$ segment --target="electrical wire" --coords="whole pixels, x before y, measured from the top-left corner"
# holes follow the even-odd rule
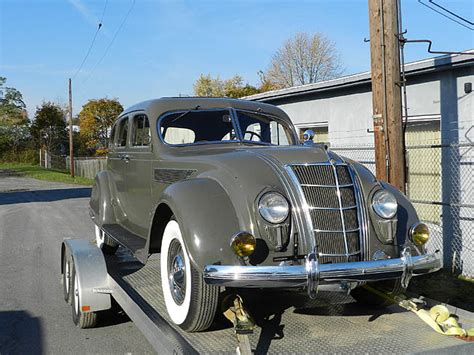
[[[108,2],[108,0],[106,0],[105,3],[102,13],[102,15],[98,25],[98,27],[95,33],[91,43],[80,65],[72,77],[74,79],[79,73],[82,69],[85,63],[91,52],[99,32],[102,27],[103,20],[107,6]]]
[[[470,25],[474,25],[474,22],[472,22],[461,16],[440,5],[436,3],[432,0],[427,0],[431,3],[437,7],[440,8],[451,15],[469,24]]]
[[[83,84],[89,80],[97,67],[98,67],[104,58],[105,58],[113,44],[119,33],[123,27],[134,7],[136,0],[133,0],[131,5],[128,11],[122,21],[120,25],[117,29],[109,44],[101,57],[92,68],[89,74],[89,76],[81,83]]]
[[[464,23],[453,18],[447,15],[441,11],[436,9],[429,5],[425,3],[420,0],[418,0],[419,3],[435,12],[452,21],[472,31],[474,30],[474,28],[472,28]],[[431,4],[431,1],[430,2]]]

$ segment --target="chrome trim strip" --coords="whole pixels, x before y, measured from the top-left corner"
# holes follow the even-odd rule
[[[306,187],[314,187],[331,188],[336,188],[337,186],[335,185],[329,185],[311,184],[300,184],[301,186]],[[342,188],[352,187],[355,185],[351,184],[343,184],[338,186]],[[316,164],[311,164],[314,165],[318,165]]]
[[[339,181],[338,177],[337,170],[334,164],[331,163],[331,167],[332,167],[335,180],[336,184],[337,195],[339,204],[341,221],[343,232],[346,257],[347,261],[349,261],[349,250],[347,238],[343,208],[342,203],[341,194],[339,186]]]
[[[327,161],[325,162],[304,163],[292,163],[287,165],[296,166],[306,166],[323,165],[327,165],[325,166],[331,165],[344,166],[348,166],[348,164],[344,162],[337,162],[334,164],[333,164],[329,161]]]
[[[309,206],[307,207],[311,210],[334,210],[332,211],[347,210],[354,209],[358,207],[359,206],[355,205],[353,206],[337,208],[325,207],[319,207]]]
[[[349,256],[354,256],[360,254],[361,250],[358,250],[358,251],[350,253],[346,255],[347,254],[333,254],[319,253],[318,256],[329,256],[340,257],[344,257],[348,255]]]
[[[400,278],[406,269],[408,263],[413,275],[417,275],[429,273],[439,270],[442,266],[440,251],[434,253],[417,256],[412,256],[409,263],[401,258],[387,259],[371,261],[353,262],[326,264],[320,264],[317,268],[313,267],[309,269],[307,265],[278,266],[244,266],[222,265],[207,265],[204,269],[204,279],[207,284],[231,287],[261,288],[304,287],[309,283],[313,284],[318,280],[322,283],[349,281],[356,281],[361,282]],[[308,282],[308,276],[312,274],[310,282]]]
[[[357,210],[358,221],[360,230],[360,246],[362,250],[361,260],[371,260],[370,256],[369,243],[369,235],[368,220],[366,203],[363,195],[359,179],[352,166],[348,166],[349,173],[353,182],[354,186],[354,192],[356,203],[359,207]]]
[[[316,229],[313,231],[320,233],[343,233],[343,231],[341,230],[326,230]],[[346,230],[346,233],[356,232],[360,230],[359,228],[354,228],[356,229],[352,229]]]

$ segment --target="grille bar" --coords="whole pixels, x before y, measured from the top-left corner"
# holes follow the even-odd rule
[[[330,188],[337,188],[337,186],[335,185],[330,185],[314,184],[310,184],[304,183],[306,184],[300,184],[301,186],[306,187],[313,187]],[[355,185],[351,184],[341,184],[340,183],[339,188],[353,187]]]
[[[331,166],[333,170],[336,183],[337,195],[339,203],[340,208],[340,212],[342,224],[343,234],[344,236],[345,252],[347,259],[348,262],[349,260],[349,249],[345,224],[343,209],[343,206],[341,198],[341,191],[339,185],[339,179],[336,168],[332,163]]]
[[[321,207],[308,206],[309,209],[312,210],[336,210],[338,211],[342,209],[342,210],[346,210],[355,209],[358,207],[355,205],[354,206],[342,207],[341,208]]]
[[[315,232],[322,233],[343,233],[343,231],[341,230],[330,230],[314,229]],[[346,229],[346,233],[358,232],[360,229],[358,228],[354,228],[356,229]]]

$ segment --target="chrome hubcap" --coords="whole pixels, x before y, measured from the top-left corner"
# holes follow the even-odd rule
[[[186,289],[186,270],[184,256],[183,251],[179,242],[174,240],[170,246],[168,257],[168,272],[169,284],[172,296],[175,302],[179,305],[183,303],[185,297]]]

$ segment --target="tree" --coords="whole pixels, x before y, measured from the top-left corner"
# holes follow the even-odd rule
[[[36,145],[41,147],[52,153],[61,153],[65,152],[67,143],[67,135],[65,117],[65,112],[62,107],[55,103],[51,102],[43,102],[41,106],[37,107],[34,120],[31,126],[31,134]]]
[[[265,76],[270,82],[274,83],[276,87],[281,88],[307,84],[334,78],[341,75],[342,71],[339,56],[334,43],[324,35],[320,33],[316,33],[312,35],[305,33],[297,33],[295,36],[287,40],[284,44],[274,55]]]
[[[248,84],[249,83],[244,84],[243,78],[238,75],[234,75],[231,79],[222,80],[218,77],[212,78],[210,74],[205,75],[201,74],[194,84],[194,92],[196,96],[228,97],[233,98],[238,98],[255,94],[261,91],[257,88]]]
[[[23,125],[28,122],[28,118],[26,108],[21,92],[14,88],[10,87],[6,87],[5,84],[7,79],[4,77],[0,77],[0,125]]]
[[[90,100],[83,106],[79,116],[80,134],[89,150],[96,152],[99,150],[105,153],[108,146],[109,134],[110,128],[118,116],[123,110],[123,108],[118,99],[113,99],[104,98],[100,99],[94,99]]]

